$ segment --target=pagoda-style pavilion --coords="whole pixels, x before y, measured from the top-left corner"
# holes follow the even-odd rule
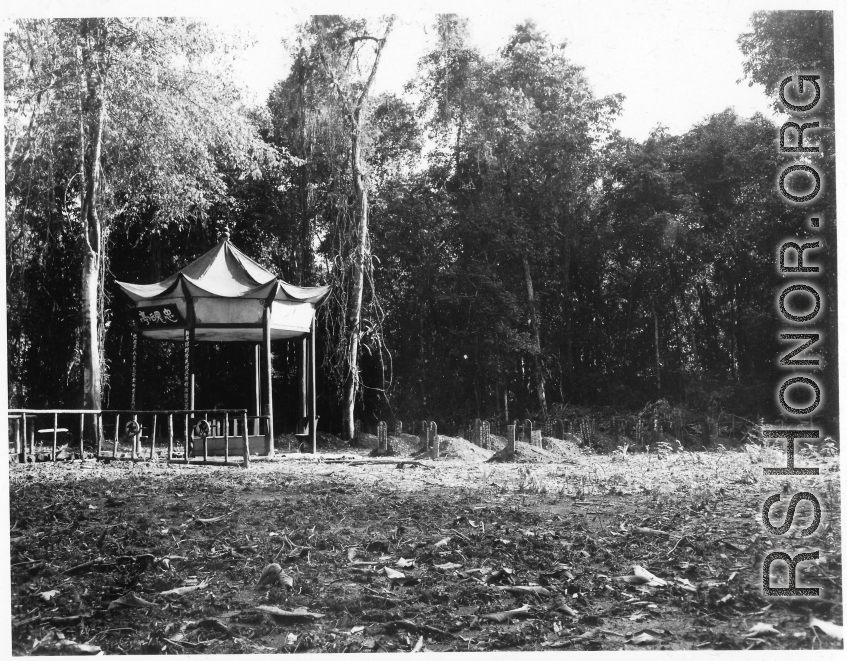
[[[195,346],[196,342],[249,342],[255,344],[252,369],[255,376],[255,388],[252,394],[254,415],[267,417],[267,433],[264,438],[265,454],[273,455],[273,404],[271,354],[271,340],[300,338],[301,358],[299,364],[301,390],[298,402],[298,421],[296,434],[309,437],[312,452],[316,452],[315,372],[315,316],[317,307],[324,302],[330,287],[300,287],[285,283],[230,244],[228,232],[224,234],[216,246],[173,275],[157,283],[145,285],[116,282],[134,305],[135,332],[148,339],[185,342],[185,409],[194,410]],[[264,370],[260,369],[260,346],[264,355]],[[264,412],[260,415],[259,406],[261,398]]]

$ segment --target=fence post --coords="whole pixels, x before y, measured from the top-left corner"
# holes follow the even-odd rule
[[[27,450],[27,445],[28,443],[27,436],[26,413],[24,411],[21,415],[21,426],[22,436],[21,451],[19,459],[19,463],[26,464]]]
[[[227,411],[224,415],[224,463],[228,465],[229,443],[229,415]],[[256,424],[258,426],[260,421],[257,417]],[[261,430],[257,428],[257,432]]]
[[[244,468],[249,468],[250,464],[249,453],[249,447],[248,430],[247,415],[246,410],[242,415],[242,422],[243,426],[242,435],[244,446],[243,454]]]
[[[188,465],[189,461],[189,412],[186,412],[184,419],[184,458],[183,463]]]
[[[80,414],[80,438],[79,442],[80,458],[81,462],[84,458],[84,423],[85,413]],[[34,453],[34,446],[33,448],[33,455]]]

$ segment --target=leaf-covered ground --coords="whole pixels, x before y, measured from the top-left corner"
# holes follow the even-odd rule
[[[780,453],[740,452],[602,456],[583,454],[573,448],[557,463],[484,463],[474,450],[416,464],[341,463],[308,458],[255,462],[250,469],[119,462],[10,466],[12,653],[202,653],[654,649],[839,649],[842,618],[839,458],[800,453],[797,464],[821,466],[821,476],[791,480],[762,477],[761,465],[780,465]],[[763,599],[760,594],[762,556],[773,549],[821,551],[821,561],[800,564],[799,584],[824,586],[823,599]],[[814,537],[800,539],[797,533],[811,517],[804,504],[798,507],[794,526],[784,538],[773,538],[760,524],[762,502],[772,493],[792,494],[801,489],[817,493],[825,514]],[[771,521],[782,521],[788,496],[772,509]]]

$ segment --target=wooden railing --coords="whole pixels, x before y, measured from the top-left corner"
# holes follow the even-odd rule
[[[15,448],[14,452],[20,462],[25,463],[30,456],[34,462],[36,454],[36,422],[46,420],[52,422],[52,427],[38,430],[39,434],[52,434],[52,446],[49,453],[52,460],[57,461],[59,434],[70,434],[70,429],[59,426],[60,422],[66,424],[69,416],[79,416],[78,433],[78,450],[80,458],[85,458],[86,418],[90,421],[91,436],[96,442],[96,451],[92,453],[98,459],[132,460],[157,459],[157,436],[167,445],[167,462],[196,463],[220,463],[209,459],[210,440],[216,454],[222,452],[224,464],[230,463],[230,440],[240,441],[244,464],[249,466],[251,443],[264,434],[264,455],[273,455],[273,442],[270,436],[269,416],[248,416],[245,409],[164,410],[10,409],[8,413]],[[119,452],[120,441],[131,443],[130,451]],[[189,459],[193,449],[195,457],[202,451],[202,461]],[[149,441],[149,452],[144,453],[143,441]],[[199,425],[200,421],[205,421],[208,425]],[[178,427],[173,424],[176,416]]]

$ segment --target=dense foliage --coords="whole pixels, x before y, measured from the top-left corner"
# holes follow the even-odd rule
[[[704,412],[773,417],[780,323],[774,308],[775,252],[782,236],[804,236],[806,212],[781,204],[773,181],[780,165],[777,126],[767,117],[739,118],[731,109],[706,118],[682,136],[658,128],[642,143],[620,137],[612,125],[625,100],[619,95],[597,98],[583,70],[532,22],[519,25],[495,57],[485,57],[473,45],[464,20],[447,14],[437,20],[438,46],[422,59],[405,97],[367,95],[389,27],[337,17],[316,17],[287,42],[293,62],[262,108],[244,109],[225,69],[200,67],[220,54],[221,43],[200,24],[182,21],[110,19],[108,104],[101,160],[105,264],[100,289],[104,406],[128,406],[131,342],[124,302],[115,295],[114,279],[147,283],[160,279],[209,248],[226,226],[237,246],[294,284],[333,284],[333,295],[321,314],[319,401],[322,427],[342,430],[345,393],[355,384],[356,415],[364,420],[433,418],[449,426],[474,417],[541,417],[571,404],[637,411],[658,398]],[[12,405],[72,405],[80,403],[82,335],[79,329],[81,197],[80,99],[85,99],[77,20],[15,22],[5,42],[7,283],[9,380]],[[739,37],[748,77],[775,95],[774,81],[815,53],[814,65],[831,72],[831,14],[824,12],[773,12],[753,15],[753,32]],[[198,406],[244,406],[249,375],[246,347],[202,347]],[[180,346],[142,343],[141,400],[146,407],[178,406],[181,396]],[[275,344],[276,413],[285,420],[296,390],[294,347]],[[791,36],[812,21],[830,49]],[[356,296],[361,296],[360,320],[351,317]],[[828,249],[834,270],[834,233]]]

